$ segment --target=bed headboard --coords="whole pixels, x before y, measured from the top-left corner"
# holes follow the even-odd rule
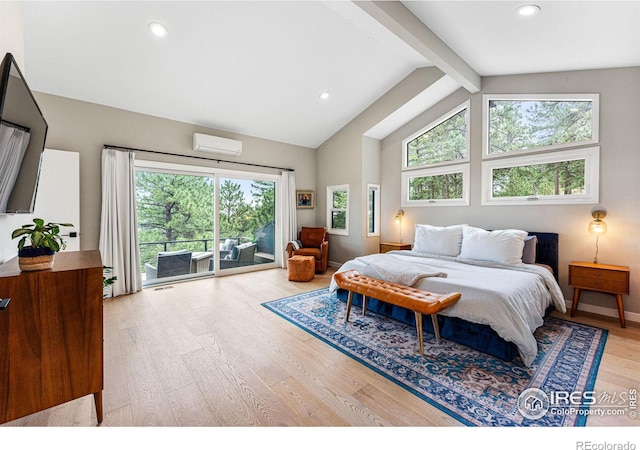
[[[536,250],[536,263],[545,264],[549,266],[553,269],[554,277],[558,280],[558,260],[559,256],[558,249],[558,233],[536,232],[529,232],[528,235],[535,235],[538,240]]]

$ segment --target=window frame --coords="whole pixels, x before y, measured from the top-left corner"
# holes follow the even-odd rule
[[[561,204],[590,204],[599,202],[599,145],[590,147],[560,151],[522,155],[513,157],[493,158],[482,162],[482,192],[481,205],[504,205]],[[494,169],[567,161],[585,159],[585,194],[572,196],[563,195],[516,197],[493,197],[493,179],[492,175]]]
[[[326,227],[329,234],[349,236],[349,207],[350,205],[349,184],[343,184],[341,185],[335,185],[327,186],[326,191],[327,195],[326,212]],[[333,193],[339,191],[346,191],[347,199],[347,203],[346,208],[342,209],[333,207]],[[333,211],[345,211],[345,229],[333,228],[332,223]]]
[[[502,158],[513,155],[523,155],[541,152],[564,149],[572,147],[583,147],[592,146],[599,143],[599,94],[595,93],[588,93],[584,94],[484,94],[482,102],[482,158],[487,159]],[[591,101],[592,107],[592,116],[591,120],[592,128],[592,138],[586,141],[582,141],[516,150],[501,153],[489,154],[489,103],[493,100],[536,101]]]
[[[402,170],[415,170],[423,168],[464,163],[470,161],[470,125],[471,101],[467,100],[453,109],[437,118],[426,126],[422,128],[408,137],[402,140]],[[466,109],[466,127],[465,138],[466,146],[465,157],[461,159],[442,161],[435,163],[430,163],[417,166],[408,166],[408,143],[448,120],[465,109]]]
[[[380,185],[376,184],[369,183],[367,186],[367,218],[366,223],[367,233],[367,237],[373,237],[380,236],[380,207],[381,203],[380,198]],[[370,217],[373,213],[373,231],[370,230],[369,223]],[[370,196],[372,192],[376,193],[373,203],[373,207],[372,208]]]
[[[436,167],[426,168],[410,171],[406,171],[402,172],[402,178],[401,193],[402,197],[401,204],[403,207],[442,206],[469,206],[470,180],[470,163],[464,163],[460,164],[449,164],[444,166],[440,165]],[[413,200],[409,200],[409,179],[424,176],[434,176],[452,173],[458,173],[462,172],[463,182],[463,187],[462,198],[458,199],[435,199]]]

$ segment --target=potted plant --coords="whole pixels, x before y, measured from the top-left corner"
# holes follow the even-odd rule
[[[60,227],[65,226],[72,227],[72,224],[64,223],[45,223],[41,218],[34,218],[32,224],[27,224],[13,231],[12,235],[12,239],[21,238],[18,244],[18,249],[19,265],[21,270],[26,271],[41,270],[51,268],[53,265],[55,253],[62,249],[66,249],[66,242],[60,235]],[[31,245],[25,245],[28,241]]]
[[[117,276],[112,276],[113,268],[108,266],[103,266],[103,298],[112,297],[112,286],[115,282],[117,280]]]

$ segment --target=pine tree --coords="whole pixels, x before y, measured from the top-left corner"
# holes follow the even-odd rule
[[[208,177],[138,171],[136,175],[136,187],[139,239],[140,243],[158,242],[162,243],[167,242],[167,250],[187,249],[194,251],[203,251],[205,239],[209,247],[213,238],[213,179]],[[164,244],[141,245],[141,259],[145,262],[153,261],[157,252],[165,249]]]

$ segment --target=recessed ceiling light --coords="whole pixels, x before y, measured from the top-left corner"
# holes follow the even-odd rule
[[[537,5],[522,5],[524,6],[520,6],[517,10],[518,14],[522,16],[533,16],[539,13],[541,8]]]
[[[326,91],[324,91],[319,94],[319,98],[322,100],[326,100],[330,97],[330,93]]]
[[[161,37],[167,36],[168,32],[167,28],[162,24],[157,22],[149,23],[149,27],[150,31],[156,36]]]

